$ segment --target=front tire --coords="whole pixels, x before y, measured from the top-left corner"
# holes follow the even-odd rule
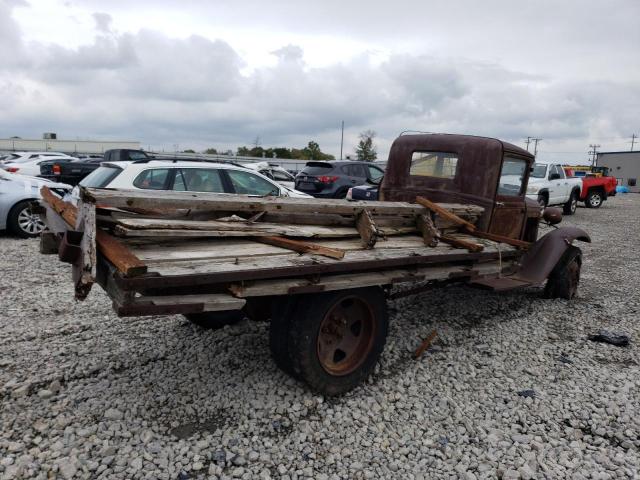
[[[388,331],[388,319],[384,292],[379,287],[372,287],[305,296],[299,300],[291,313],[289,325],[288,351],[294,375],[304,381],[315,391],[330,396],[343,394],[357,386],[371,374],[384,348]]]
[[[39,236],[44,231],[46,227],[40,215],[34,212],[31,206],[32,200],[28,200],[17,203],[10,211],[7,220],[8,229],[17,236],[23,238],[31,238]]]
[[[589,208],[598,208],[603,204],[604,198],[602,192],[596,190],[594,191],[590,191],[585,201],[585,205]]]
[[[563,213],[566,215],[574,215],[577,209],[578,199],[578,192],[574,191],[573,191],[570,196],[569,200],[563,205]]]
[[[579,283],[582,260],[581,250],[577,247],[573,246],[569,246],[554,269],[549,276],[545,287],[544,296],[547,298],[562,298],[568,300],[573,299],[576,295]]]

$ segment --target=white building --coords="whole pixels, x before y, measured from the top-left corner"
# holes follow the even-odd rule
[[[67,140],[57,139],[57,134],[45,133],[42,139],[32,139],[12,138],[0,139],[0,151],[49,151],[60,152],[70,154],[100,154],[110,149],[140,149],[140,142],[136,141],[111,141],[89,140]]]

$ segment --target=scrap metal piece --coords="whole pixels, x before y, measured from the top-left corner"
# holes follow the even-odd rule
[[[437,336],[437,331],[433,330],[423,341],[414,354],[414,359],[416,359],[420,358],[426,349],[430,346],[433,341]]]

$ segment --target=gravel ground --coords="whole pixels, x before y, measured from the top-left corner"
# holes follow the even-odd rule
[[[638,254],[640,195],[626,195],[609,200],[600,210],[581,209],[563,223],[579,225],[591,233],[594,243],[585,246],[580,297],[573,301],[541,299],[539,288],[501,295],[457,287],[391,303],[391,331],[383,359],[368,383],[340,398],[321,398],[278,370],[268,355],[267,324],[245,322],[215,332],[203,331],[178,316],[118,320],[103,292],[96,287],[85,303],[74,302],[69,268],[54,257],[38,255],[38,241],[0,237],[0,352],[0,478],[289,478],[341,479],[362,478],[550,478],[637,478],[640,474],[640,341],[639,308],[640,258]],[[586,336],[602,328],[628,333],[633,342],[625,348],[587,341]],[[430,350],[417,362],[411,353],[434,327],[440,335]],[[533,399],[521,392],[533,389]]]

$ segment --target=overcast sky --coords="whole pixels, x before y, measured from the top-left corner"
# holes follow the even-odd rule
[[[601,144],[600,150],[628,150],[632,133],[640,133],[640,0],[594,1],[590,0],[538,1],[488,0],[426,1],[422,0],[364,1],[152,0],[124,1],[0,0],[0,137],[39,138],[44,131],[58,132],[59,138],[132,139],[154,149],[229,148],[250,144],[259,136],[262,146],[301,147],[316,139],[323,150],[339,156],[341,120],[345,120],[345,155],[353,152],[360,131],[375,130],[380,156],[384,158],[392,141],[403,129],[494,136],[523,146],[526,136],[543,138],[539,146],[540,158],[573,163],[586,160],[590,142]]]

